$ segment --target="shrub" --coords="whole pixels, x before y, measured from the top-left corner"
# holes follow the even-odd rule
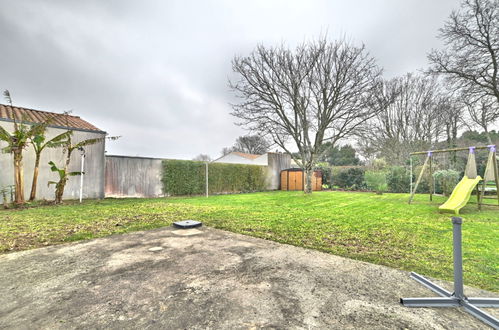
[[[380,194],[380,195],[388,189],[388,187],[386,177],[386,173],[381,171],[368,171],[366,172],[365,173],[365,181],[368,189],[374,191],[378,194]]]
[[[2,199],[2,203],[4,208],[7,209],[9,206],[8,196],[10,196],[10,203],[14,202],[13,201],[13,194],[14,186],[12,185],[10,186],[6,186],[0,187],[0,196]]]
[[[315,170],[320,170],[322,174],[322,177],[323,189],[325,185],[329,187],[331,185],[332,169],[330,165],[328,163],[324,162],[319,162],[321,163],[317,163],[315,167]]]
[[[263,166],[237,164],[209,163],[209,194],[261,191],[265,189],[266,185],[266,172]],[[165,160],[163,163],[163,169],[162,178],[164,193],[170,195],[200,195],[205,193],[205,163],[197,161],[173,160]]]
[[[460,173],[454,170],[441,170],[434,173],[433,175],[435,182],[435,192],[443,194],[448,197],[452,192],[459,181],[461,177]]]
[[[410,172],[403,166],[392,166],[389,170],[386,176],[388,188],[390,192],[399,193],[408,193],[410,190]]]
[[[372,169],[378,171],[385,170],[388,165],[388,164],[384,158],[376,158],[378,159],[374,159],[371,164]]]
[[[430,177],[428,168],[427,168],[420,182],[416,192],[419,193],[429,193],[430,191]],[[413,170],[413,184],[414,186],[423,166],[415,166]]]
[[[333,174],[333,184],[341,188],[355,190],[360,190],[365,189],[364,175],[365,173],[364,169],[360,168],[347,168],[349,169],[339,171],[335,177]]]

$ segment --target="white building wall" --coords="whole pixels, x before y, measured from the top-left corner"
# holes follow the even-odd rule
[[[253,160],[252,164],[257,165],[262,165],[267,166],[268,164],[268,153],[266,153]]]
[[[85,147],[86,154],[84,183],[83,194],[83,198],[104,198],[105,141],[100,143]],[[63,167],[65,160],[65,156],[60,148],[53,149],[47,148],[42,152],[41,158],[37,188],[37,199],[42,199],[53,200],[55,193],[55,185],[48,186],[48,181],[58,181],[58,174],[50,170],[49,161],[53,161],[59,168]],[[0,188],[14,184],[13,157],[11,154],[0,153]],[[35,154],[30,145],[25,150],[23,154],[25,189],[24,191],[26,200],[28,201],[31,188],[35,158]],[[74,176],[69,178],[63,198],[66,199],[75,199],[79,198],[80,176]],[[74,130],[73,137],[74,143],[87,139],[104,137],[106,133]],[[81,156],[79,151],[74,151],[72,155],[69,171],[80,171]],[[48,127],[47,132],[47,140],[66,131],[66,129]],[[0,121],[0,126],[12,133],[14,124],[10,122]],[[0,142],[0,150],[6,146],[6,142]],[[0,202],[3,200],[0,195]]]
[[[267,153],[256,158],[252,160],[238,155],[231,153],[214,161],[214,162],[243,164],[254,165],[267,166],[267,188],[270,190],[275,190],[280,188],[280,172],[284,169],[290,168],[291,164],[291,158],[289,155],[281,153]]]
[[[230,153],[226,155],[214,161],[214,162],[221,163],[226,163],[243,164],[254,165],[258,165],[260,164],[255,164],[253,160],[238,155],[236,154]],[[267,163],[263,164],[261,165],[267,165]]]

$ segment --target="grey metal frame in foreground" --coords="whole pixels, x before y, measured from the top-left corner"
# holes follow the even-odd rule
[[[433,283],[424,277],[416,273],[412,272],[410,277],[442,297],[414,298],[401,298],[400,301],[404,306],[411,307],[463,307],[465,311],[469,313],[483,322],[496,329],[499,329],[499,320],[493,316],[478,308],[479,307],[499,307],[499,298],[487,298],[469,297],[464,296],[463,283],[462,244],[462,232],[461,230],[462,218],[458,217],[452,217],[453,229],[453,248],[454,270],[454,292],[452,293]]]

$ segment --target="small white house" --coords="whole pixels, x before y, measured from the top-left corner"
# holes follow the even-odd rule
[[[222,163],[248,164],[249,165],[257,165],[268,166],[268,153],[261,155],[251,154],[239,152],[231,152],[213,161],[213,162]]]
[[[265,166],[267,169],[267,173],[268,189],[273,190],[280,189],[280,174],[283,169],[288,169],[290,166],[291,158],[289,155],[281,153],[266,153],[262,155],[249,154],[240,152],[232,152],[213,161],[217,163],[228,163],[239,164],[254,165]]]

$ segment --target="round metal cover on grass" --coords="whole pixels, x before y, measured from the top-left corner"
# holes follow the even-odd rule
[[[198,221],[190,220],[186,220],[182,221],[174,222],[173,225],[174,227],[183,229],[194,228],[202,226],[202,223]]]

